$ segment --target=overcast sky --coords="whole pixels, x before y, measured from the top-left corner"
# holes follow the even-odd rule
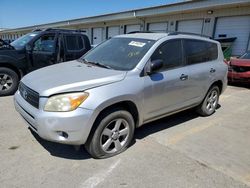
[[[7,0],[0,0],[0,28],[15,28],[29,26],[39,24],[61,21],[69,19],[79,18],[83,17],[116,12],[140,8],[160,5],[183,1],[181,0],[70,0]]]

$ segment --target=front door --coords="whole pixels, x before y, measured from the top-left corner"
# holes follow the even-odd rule
[[[144,121],[146,121],[171,112],[189,105],[188,100],[191,97],[189,92],[189,87],[190,83],[188,77],[188,69],[184,64],[183,55],[182,40],[170,40],[161,45],[154,53],[151,58],[151,61],[159,59],[163,60],[163,68],[156,73],[143,77],[144,79]]]
[[[56,38],[55,34],[46,34],[41,36],[34,42],[34,44],[33,45],[31,58],[32,68],[33,70],[41,68],[56,63],[57,56],[56,55]]]

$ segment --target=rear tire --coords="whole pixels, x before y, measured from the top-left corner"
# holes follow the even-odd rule
[[[198,113],[202,116],[208,116],[212,115],[215,111],[218,105],[219,98],[220,92],[219,87],[217,86],[212,86],[207,93],[206,96],[203,101],[197,108],[197,113]]]
[[[85,145],[86,149],[91,156],[98,159],[111,157],[116,155],[126,150],[129,146],[133,138],[135,126],[134,120],[132,116],[128,111],[122,110],[117,110],[115,111],[109,111],[98,118],[94,126],[96,128],[92,134],[88,139]]]
[[[10,95],[14,94],[18,87],[19,80],[18,76],[16,72],[8,68],[2,67],[0,67],[0,96],[3,96]]]

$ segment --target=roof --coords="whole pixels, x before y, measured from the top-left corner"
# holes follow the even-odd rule
[[[213,42],[219,43],[217,41],[213,40],[212,41],[209,37],[200,35],[199,34],[191,33],[172,32],[168,33],[147,33],[139,32],[141,33],[126,34],[114,36],[114,38],[135,38],[139,39],[154,40],[159,40],[165,37],[174,38],[179,38],[194,39],[203,40]]]
[[[133,34],[127,34],[115,36],[114,38],[129,38],[127,37],[132,38],[144,39],[151,40],[158,40],[164,37],[168,36],[168,33],[135,33]]]

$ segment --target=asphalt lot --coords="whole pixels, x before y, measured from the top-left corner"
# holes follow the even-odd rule
[[[28,129],[26,124],[14,110],[13,97],[0,97],[0,187],[75,187],[79,188],[90,187],[250,187],[250,89],[238,87],[229,86],[220,99],[220,107],[214,115],[205,118],[197,116],[192,110],[186,111],[164,119],[145,125],[137,130],[134,143],[127,151],[113,158],[102,160],[92,159],[82,147],[78,152],[72,146],[62,145],[45,141],[39,138]]]

